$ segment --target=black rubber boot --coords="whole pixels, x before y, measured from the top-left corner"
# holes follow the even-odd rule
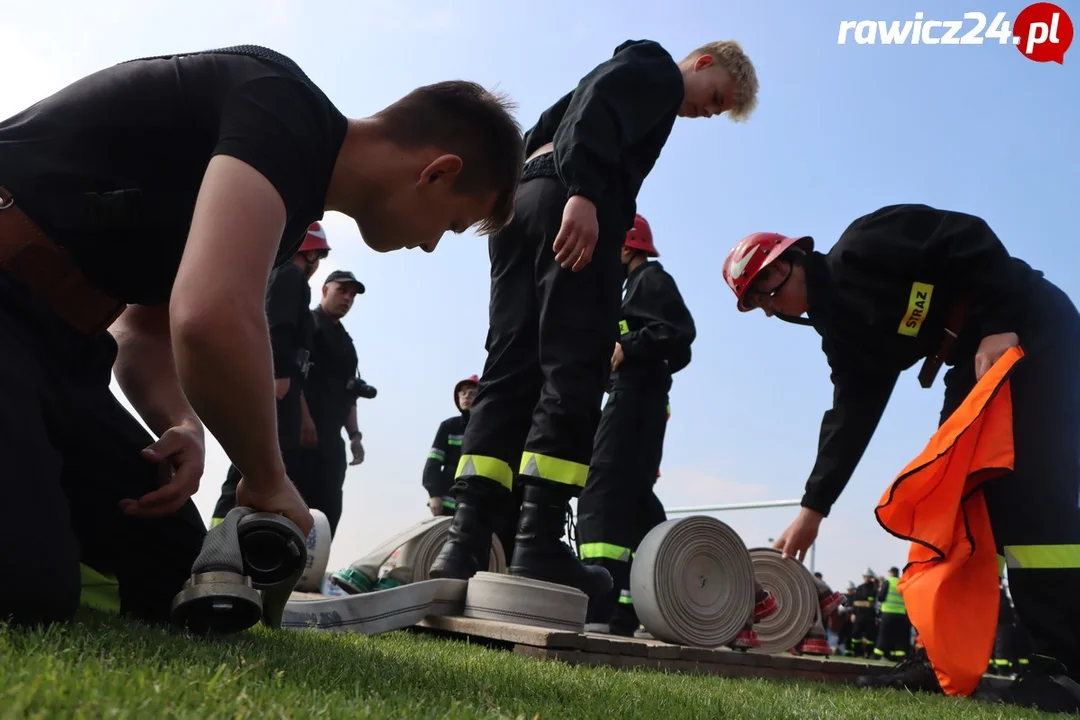
[[[629,567],[627,561],[614,560],[607,558],[589,558],[581,561],[587,567],[601,567],[612,577],[612,588],[606,592],[591,596],[587,614],[586,623],[591,624],[610,624],[614,621],[620,598],[620,587],[629,587]]]
[[[501,487],[486,487],[475,477],[468,482],[468,487],[456,493],[457,506],[450,526],[448,539],[431,567],[429,574],[431,578],[468,580],[480,571],[488,570],[493,533],[500,512],[504,511],[509,493]]]
[[[577,588],[593,599],[611,591],[613,585],[611,576],[604,567],[583,565],[570,546],[562,541],[569,493],[561,488],[546,484],[530,484],[525,486],[514,550],[508,569],[509,574]]]
[[[1040,656],[1032,656],[1030,663],[1007,687],[995,689],[981,687],[972,695],[976,699],[1021,707],[1036,709],[1048,713],[1063,713],[1072,714],[1080,712],[1080,683],[1066,674],[1066,668],[1055,660]]]
[[[920,650],[899,663],[890,672],[880,675],[859,676],[855,682],[859,687],[882,688],[889,688],[901,690],[918,691],[934,694],[943,694],[936,675],[924,650]]]

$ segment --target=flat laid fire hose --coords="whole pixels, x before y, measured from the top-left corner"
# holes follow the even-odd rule
[[[727,645],[752,621],[755,598],[755,576],[749,553],[744,542],[734,530],[720,520],[706,516],[690,516],[666,521],[649,532],[638,547],[631,570],[631,592],[638,617],[650,635],[662,641],[683,645],[714,648]]]
[[[409,627],[432,615],[462,614],[468,581],[447,579],[429,579],[429,570],[446,539],[452,518],[443,516],[426,519],[396,534],[344,570],[335,573],[334,582],[351,594],[344,596],[293,596],[285,606],[282,624],[284,628],[376,634]],[[494,573],[504,573],[506,566],[505,554],[497,536],[493,536],[490,569]],[[399,550],[396,566],[379,579],[381,567]]]
[[[585,593],[573,587],[523,577],[487,572],[479,572],[469,581],[463,609],[461,614],[465,617],[527,625],[579,633],[584,632],[589,599]]]
[[[307,554],[305,538],[296,525],[282,515],[255,511],[245,507],[236,507],[229,512],[221,523],[208,531],[201,551],[192,566],[192,575],[172,601],[172,620],[176,624],[198,634],[228,634],[246,630],[261,621],[270,628],[280,628],[286,602],[305,569]]]

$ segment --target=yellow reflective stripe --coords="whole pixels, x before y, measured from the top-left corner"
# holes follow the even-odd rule
[[[933,289],[933,285],[917,282],[913,282],[911,290],[908,308],[899,326],[898,333],[905,336],[914,337],[918,335],[924,320],[929,310]]]
[[[628,324],[626,320],[619,320],[619,326],[620,336],[629,333],[629,328]]]
[[[508,489],[513,489],[513,472],[509,464],[497,458],[487,456],[466,454],[461,456],[455,478],[472,475],[483,477],[494,481]]]
[[[81,589],[80,604],[95,609],[116,614],[120,612],[119,582],[113,576],[100,573],[88,565],[80,564],[81,578]]]
[[[211,518],[210,525],[211,530],[214,526],[215,527],[223,522],[224,518],[213,517],[215,518]]]
[[[562,484],[584,488],[588,474],[589,466],[587,465],[537,453],[525,452],[522,457],[520,474],[543,479]]]
[[[618,602],[621,604],[632,605],[633,601],[630,592],[627,590],[622,590],[619,597]]]
[[[999,554],[997,555],[998,567],[998,575],[1000,580],[1004,576],[1004,572],[1006,565],[1006,559],[1004,555]]]
[[[1019,545],[1004,547],[1006,566],[1011,569],[1075,569],[1080,568],[1080,545]]]
[[[463,435],[449,435],[448,438],[448,446],[462,446]]]
[[[608,543],[600,542],[594,543],[582,543],[580,547],[580,559],[595,559],[600,558],[628,562],[633,558],[633,552],[628,548]]]
[[[429,451],[428,458],[434,460],[441,461],[445,460],[445,453],[444,451],[433,448]]]

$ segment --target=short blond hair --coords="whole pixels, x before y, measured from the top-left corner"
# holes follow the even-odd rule
[[[733,122],[742,122],[748,119],[758,104],[759,81],[753,64],[738,42],[733,40],[723,40],[709,43],[698,48],[688,55],[686,60],[694,60],[703,55],[709,55],[729,73],[735,85],[736,93],[729,116]]]

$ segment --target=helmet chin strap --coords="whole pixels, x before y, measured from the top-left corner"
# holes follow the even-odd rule
[[[812,326],[812,323],[810,319],[805,317],[788,315],[774,310],[774,313],[776,317],[788,323],[806,326]]]

